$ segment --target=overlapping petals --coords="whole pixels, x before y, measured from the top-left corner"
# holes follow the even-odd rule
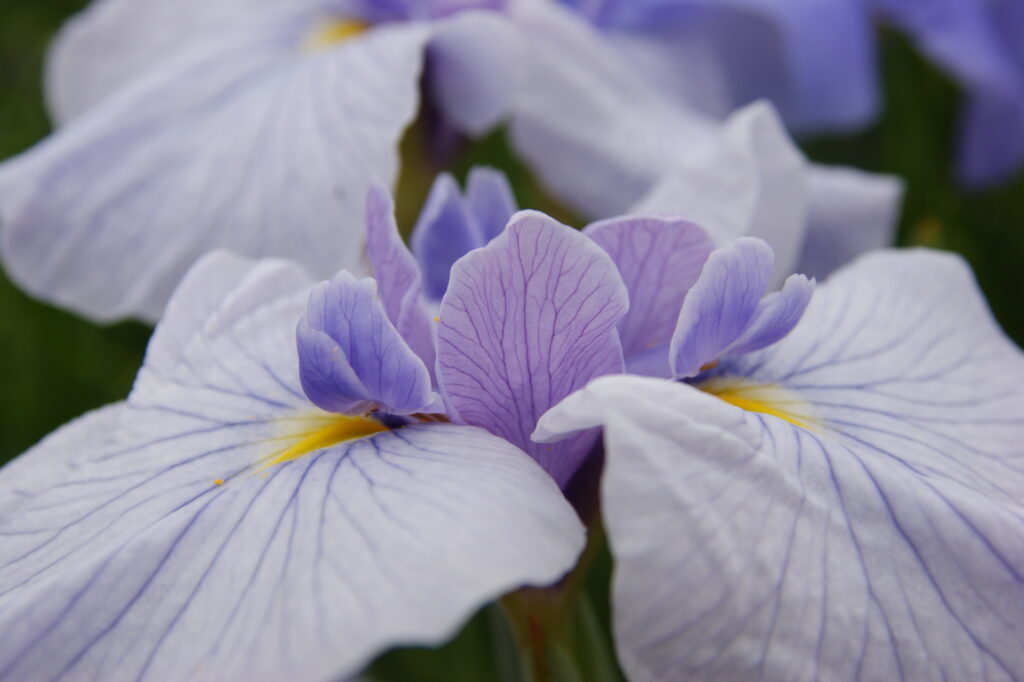
[[[0,473],[4,507],[0,547],[0,678],[203,679],[338,679],[355,674],[373,654],[395,643],[442,641],[480,605],[521,584],[552,582],[572,565],[583,543],[583,529],[555,484],[524,452],[478,428],[435,423],[384,430],[362,439],[322,441],[345,418],[316,409],[302,392],[293,336],[310,288],[302,270],[276,261],[247,265],[235,257],[214,255],[199,264],[168,307],[129,401],[73,422]]]
[[[604,427],[607,462],[603,487],[604,514],[617,567],[613,590],[617,647],[631,680],[710,679],[1017,679],[1023,667],[1024,601],[1024,473],[1020,465],[1024,359],[995,326],[964,263],[951,256],[922,251],[871,255],[838,273],[817,293],[797,328],[774,347],[724,362],[693,385],[633,377],[603,377],[569,398],[542,419],[536,437],[548,440],[582,428]]]
[[[775,343],[791,331],[800,319],[811,298],[813,283],[801,275],[790,275],[780,291],[765,295],[773,267],[772,250],[762,241],[751,238],[744,238],[710,255],[698,279],[684,300],[669,347],[669,359],[674,377],[681,378],[696,376],[703,368],[729,356],[746,354]]]
[[[348,271],[341,271],[333,280],[319,284],[311,292],[306,313],[299,324],[297,335],[301,382],[305,393],[312,402],[326,411],[344,414],[361,414],[381,409],[393,414],[424,411],[433,400],[429,370],[423,362],[405,342],[388,318],[377,296],[376,282],[371,279],[356,280]]]
[[[441,304],[438,334],[437,376],[449,415],[457,422],[481,426],[528,451],[560,484],[565,484],[595,444],[597,434],[592,431],[555,446],[539,445],[529,440],[538,418],[550,407],[597,376],[623,371],[623,354],[616,327],[629,308],[628,292],[609,255],[585,236],[537,212],[519,212],[496,240],[462,258],[452,270],[452,282]]]

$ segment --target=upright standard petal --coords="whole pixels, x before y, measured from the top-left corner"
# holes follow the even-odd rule
[[[603,425],[607,458],[603,490],[604,513],[617,569],[613,591],[619,657],[632,680],[713,679],[1019,679],[1024,666],[1024,551],[1024,472],[1020,466],[1024,427],[1024,357],[997,329],[962,261],[944,254],[892,252],[868,256],[838,273],[819,291],[798,328],[775,347],[728,362],[704,388],[640,378],[603,378],[576,393],[541,420],[538,438]],[[774,391],[779,400],[758,399],[755,386]]]
[[[793,275],[787,279],[782,289],[763,298],[772,268],[772,251],[763,241],[744,237],[732,245],[715,252],[708,259],[697,282],[683,302],[669,347],[669,361],[673,374],[678,378],[695,376],[705,367],[725,357],[751,352],[776,342],[788,333],[800,319],[811,297],[814,284],[801,275]]]
[[[367,231],[367,255],[379,288],[380,298],[388,317],[402,337],[417,354],[432,373],[434,364],[434,333],[425,307],[421,301],[422,275],[416,260],[402,241],[394,215],[394,205],[389,192],[382,184],[376,182],[371,184],[367,199],[366,219]]]
[[[310,295],[306,313],[298,326],[297,339],[301,383],[306,394],[314,404],[326,411],[347,414],[363,414],[380,409],[392,414],[405,414],[423,411],[433,400],[430,375],[424,363],[405,342],[388,318],[377,296],[376,283],[371,279],[356,280],[348,271],[341,271],[333,280],[316,285]]]
[[[420,213],[411,238],[411,246],[423,272],[425,283],[425,292],[431,299],[440,300],[448,287],[451,268],[456,261],[468,252],[485,244],[484,238],[476,222],[463,201],[459,187],[453,176],[443,172],[435,181]]]
[[[398,165],[396,142],[415,113],[426,26],[385,26],[325,51],[303,52],[300,42],[316,18],[296,7],[254,13],[229,30],[114,95],[39,146],[0,168],[0,215],[4,223],[2,254],[11,277],[33,294],[102,320],[136,315],[155,320],[187,268],[205,252],[223,247],[245,255],[293,257],[319,277],[328,277],[340,268],[361,269],[363,237],[360,228],[369,177],[393,180]]]
[[[630,309],[618,326],[626,363],[650,353],[658,355],[663,371],[658,374],[668,378],[668,344],[674,332],[680,309],[687,293],[697,280],[714,245],[707,233],[696,225],[675,217],[623,217],[604,220],[588,226],[584,232],[608,253],[616,265],[629,293]]]
[[[397,644],[438,644],[484,603],[522,584],[549,584],[570,568],[583,544],[583,528],[555,484],[524,452],[480,429],[436,423],[398,429],[355,440],[337,436],[345,417],[317,411],[301,393],[294,347],[294,321],[302,312],[306,288],[267,291],[279,273],[250,274],[202,324],[176,319],[175,304],[160,328],[181,324],[177,357],[146,365],[126,406],[74,423],[42,444],[25,463],[0,469],[0,492],[26,487],[32,494],[18,498],[17,513],[0,517],[0,679],[87,679],[316,680],[349,678],[379,651]],[[65,446],[77,448],[60,479],[25,482],[33,461],[63,459]],[[210,274],[186,281],[180,295],[199,298],[191,288],[210,285]]]
[[[503,231],[509,220],[517,210],[517,203],[510,184],[505,174],[498,170],[482,166],[476,166],[470,170],[466,183],[465,201],[470,212],[475,218],[486,243],[495,238]]]
[[[596,433],[582,434],[557,446],[541,446],[529,440],[538,418],[553,405],[597,376],[623,371],[622,349],[615,328],[628,309],[628,293],[610,257],[587,237],[537,212],[522,212],[513,218],[505,232],[486,247],[472,252],[454,265],[450,287],[442,302],[438,335],[437,379],[452,421],[483,427],[517,445],[534,457],[561,485],[567,482],[595,441]]]

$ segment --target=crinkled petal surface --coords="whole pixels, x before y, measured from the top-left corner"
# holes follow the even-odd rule
[[[362,269],[362,219],[367,184],[372,176],[390,181],[397,171],[397,142],[416,110],[423,49],[428,28],[417,24],[382,27],[318,53],[302,50],[300,42],[317,17],[299,7],[257,13],[118,92],[37,147],[0,168],[0,216],[4,222],[3,256],[10,275],[31,293],[98,319],[134,316],[156,319],[185,270],[205,252],[222,247],[249,256],[289,256],[303,263],[316,277],[332,276],[339,268]]]
[[[406,343],[387,316],[377,296],[376,282],[369,278],[357,281],[348,271],[341,271],[330,281],[318,284],[311,292],[306,313],[298,327],[297,340],[301,384],[307,397],[325,411],[346,414],[362,414],[379,408],[391,414],[413,413],[424,410],[432,401],[431,379],[427,367]]]
[[[452,421],[483,427],[529,452],[560,484],[565,484],[595,442],[596,433],[582,434],[555,446],[535,444],[529,439],[538,418],[552,406],[596,376],[623,371],[622,350],[615,327],[628,309],[628,293],[611,259],[594,241],[538,212],[525,211],[515,215],[501,236],[460,260],[453,269],[451,285],[442,302],[438,335],[437,379]]]
[[[294,322],[303,310],[307,292],[277,286],[292,276],[283,265],[257,265],[201,325],[169,316],[156,331],[179,341],[152,352],[128,402],[70,424],[0,474],[5,513],[0,521],[0,679],[333,680],[352,676],[376,653],[394,644],[443,642],[480,605],[523,583],[549,583],[571,567],[583,543],[583,528],[553,482],[525,453],[480,429],[442,424],[411,427],[308,450],[307,455],[267,467],[267,459],[338,417],[318,411],[301,395],[294,346]],[[183,287],[216,285],[215,260],[188,282]],[[18,490],[15,513],[6,513],[10,489]],[[28,476],[36,466],[50,477]]]
[[[679,312],[669,351],[670,363],[674,376],[687,377],[696,375],[704,365],[716,361],[726,353],[728,348],[744,334],[763,310],[761,299],[765,294],[773,263],[773,252],[763,241],[751,238],[743,238],[730,245],[712,253],[704,265],[699,278],[690,290]]]
[[[722,371],[746,382],[777,387],[790,401],[775,403],[780,412],[805,411],[807,428],[764,412],[746,411],[686,384],[628,377],[599,379],[543,417],[538,438],[603,425],[607,458],[603,486],[604,513],[617,569],[613,593],[619,657],[632,680],[727,679],[1014,680],[1024,671],[1024,470],[1020,464],[1024,431],[1024,359],[995,326],[965,265],[954,257],[928,252],[881,252],[840,271],[816,295],[798,329],[772,348],[736,360]]]
[[[423,272],[425,293],[432,299],[440,300],[448,287],[451,268],[456,261],[470,251],[485,245],[484,238],[476,221],[467,208],[455,179],[449,173],[442,173],[435,181],[420,213],[411,238],[411,246]]]
[[[630,309],[619,325],[619,333],[627,365],[632,358],[659,348],[667,371],[668,344],[674,332],[680,308],[687,293],[697,280],[704,264],[714,247],[710,237],[698,226],[675,217],[629,217],[606,219],[590,225],[583,231],[612,257],[629,292]]]
[[[808,174],[808,205],[807,228],[795,270],[821,280],[839,267],[846,264],[862,253],[892,245],[895,240],[904,188],[902,180],[895,176],[869,173],[853,168],[811,165]]]

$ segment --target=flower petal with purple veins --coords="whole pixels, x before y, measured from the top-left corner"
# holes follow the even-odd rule
[[[464,202],[457,181],[449,173],[442,173],[436,179],[422,208],[411,237],[411,246],[423,272],[425,293],[432,299],[440,300],[447,289],[452,265],[465,254],[484,245],[485,241],[479,227]]]
[[[504,232],[486,247],[472,252],[454,265],[450,287],[442,302],[438,338],[437,378],[452,421],[483,427],[517,445],[537,460],[561,484],[565,483],[593,445],[596,433],[583,434],[554,446],[534,444],[529,438],[537,419],[554,404],[595,377],[623,371],[622,350],[615,327],[628,310],[628,292],[610,257],[597,244],[578,232],[534,211],[516,214]]]
[[[556,485],[525,453],[481,429],[436,423],[405,427],[363,438],[310,448],[303,457],[266,467],[267,458],[344,417],[320,412],[302,395],[295,358],[294,325],[306,300],[306,286],[279,288],[285,273],[276,265],[241,274],[230,256],[209,257],[198,279],[188,275],[157,331],[166,341],[150,356],[130,399],[71,423],[0,471],[0,679],[195,680],[349,680],[374,656],[395,645],[435,645],[447,639],[481,606],[524,584],[548,585],[570,570],[584,544],[584,529]],[[183,303],[202,299],[205,288],[222,291],[228,307],[211,309],[199,324]]]
[[[675,329],[680,309],[688,291],[698,279],[705,262],[714,248],[713,242],[703,229],[682,219],[670,217],[622,217],[608,219],[590,225],[583,231],[612,257],[629,292],[630,308],[618,327],[627,366],[630,370],[631,359],[656,350],[663,368],[662,377],[669,377],[668,346]]]
[[[318,278],[330,277],[340,268],[363,269],[363,233],[360,225],[369,178],[393,179],[398,167],[397,142],[416,111],[419,78],[430,27],[414,24],[384,26],[331,49],[306,54],[299,45],[313,18],[300,8],[277,6],[245,17],[219,36],[116,92],[43,143],[0,167],[0,212],[3,221],[2,254],[9,275],[32,293],[102,320],[138,315],[155,321],[186,270],[205,253],[221,247],[247,256],[293,257]]]
[[[767,295],[759,302],[746,330],[722,351],[721,356],[725,357],[752,352],[761,349],[777,342],[792,330],[801,318],[810,300],[814,290],[814,282],[801,275],[791,275],[786,281],[781,290]]]
[[[670,362],[674,376],[681,378],[696,375],[702,367],[717,360],[725,349],[746,331],[758,310],[772,272],[773,256],[771,249],[763,241],[752,238],[741,238],[731,245],[714,252],[707,260],[699,278],[684,301],[670,345]]]
[[[356,280],[348,271],[341,271],[333,280],[319,284],[311,291],[306,313],[298,326],[297,337],[301,383],[304,391],[312,402],[326,411],[344,414],[364,414],[379,408],[392,415],[423,411],[433,400],[430,375],[423,362],[406,343],[387,317],[377,297],[376,283],[371,279]]]
[[[998,330],[964,262],[946,254],[918,251],[875,253],[836,273],[815,295],[800,326],[772,348],[725,361],[705,389],[720,392],[724,381],[745,382],[749,393],[709,393],[683,383],[632,377],[603,377],[566,400],[540,421],[539,439],[602,425],[607,459],[602,493],[604,517],[616,566],[613,591],[616,644],[627,676],[638,682],[735,679],[1016,680],[1024,666],[1024,471],[1020,463],[1024,434],[1024,355]],[[772,387],[786,402],[760,405],[754,387]]]
[[[435,358],[434,349],[433,329],[426,309],[421,301],[422,277],[418,264],[402,240],[395,220],[393,200],[388,190],[381,183],[372,183],[369,190],[366,209],[367,253],[378,287],[378,293],[386,314],[401,336],[432,372]]]

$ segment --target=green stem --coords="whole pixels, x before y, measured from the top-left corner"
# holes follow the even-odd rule
[[[598,524],[591,532],[588,544],[576,568],[558,585],[547,589],[525,588],[503,598],[499,604],[515,643],[518,677],[521,682],[621,682],[621,676],[611,652],[611,644],[595,613],[588,594],[583,588],[592,563],[604,543],[604,535]]]

